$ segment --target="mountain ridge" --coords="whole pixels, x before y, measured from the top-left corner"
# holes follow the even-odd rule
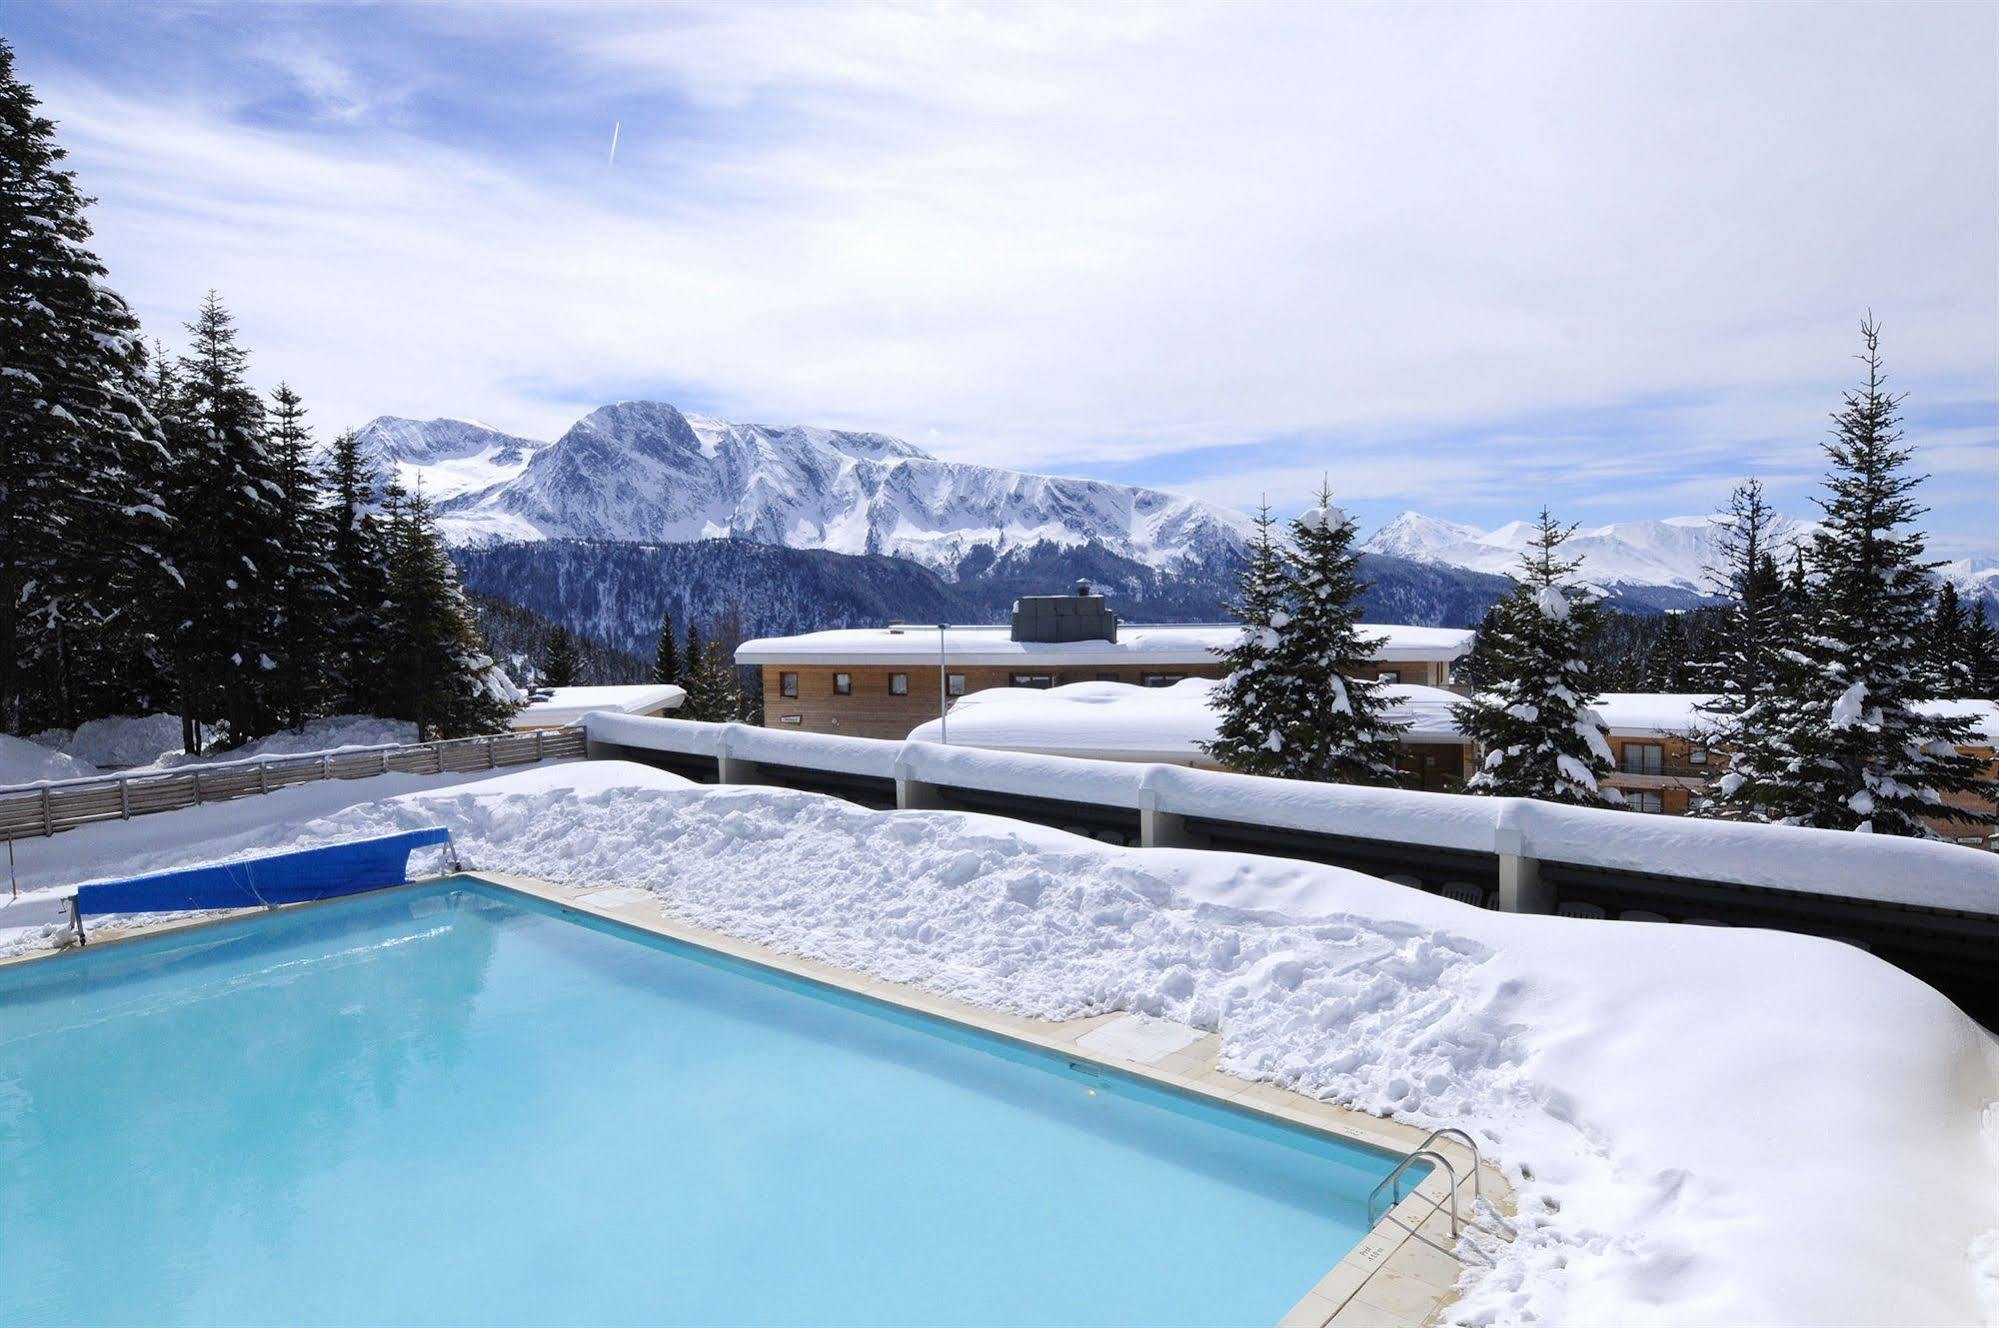
[[[735,423],[682,412],[668,403],[631,401],[594,409],[551,444],[538,444],[451,420],[421,422],[385,416],[362,429],[364,444],[406,478],[416,474],[437,495],[440,529],[458,547],[556,538],[673,543],[734,536],[787,547],[905,558],[948,575],[974,550],[1097,544],[1161,572],[1243,551],[1249,520],[1232,509],[1155,489],[939,460],[904,441],[880,433]]]

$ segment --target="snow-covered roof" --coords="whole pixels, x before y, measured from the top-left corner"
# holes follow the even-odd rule
[[[1976,699],[1955,699],[1920,703],[1918,709],[1930,715],[1968,719],[1972,722],[1976,739],[1985,745],[1999,746],[1999,702]]]
[[[946,662],[961,665],[1024,666],[1028,665],[1209,664],[1236,639],[1240,630],[1235,624],[1190,624],[1182,625],[1120,625],[1117,641],[1014,642],[1009,626],[955,626],[944,629],[942,646]],[[903,627],[840,629],[748,641],[737,649],[736,662],[745,665],[827,665],[847,663],[935,665],[940,657],[938,628],[914,624]],[[1472,630],[1364,623],[1361,631],[1384,642],[1373,657],[1384,662],[1453,661],[1471,650]]]
[[[1695,734],[1714,719],[1700,709],[1713,700],[1711,694],[1627,693],[1606,693],[1591,705],[1613,734],[1676,736]],[[1979,739],[1988,744],[1999,744],[1999,702],[1971,699],[1950,699],[1919,703],[1917,709],[1927,714],[1971,719]]]
[[[650,714],[678,708],[685,698],[685,690],[675,685],[652,684],[648,685],[578,686],[547,689],[513,716],[510,724],[516,729],[545,727],[572,723],[591,712]]]
[[[1216,737],[1217,714],[1210,706],[1214,680],[1189,679],[1168,687],[1148,688],[1125,683],[1082,682],[1049,689],[994,688],[968,694],[955,702],[944,725],[932,719],[909,734],[912,741],[939,742],[946,736],[953,745],[1119,760],[1175,763],[1207,761],[1199,745]],[[1409,742],[1463,743],[1449,710],[1464,699],[1443,689],[1414,685],[1390,685],[1383,690],[1392,703],[1390,718],[1412,724],[1402,737]]]
[[[1676,736],[1689,735],[1711,723],[1713,718],[1699,709],[1713,700],[1712,694],[1624,693],[1606,693],[1590,704],[1612,734],[1621,735]]]

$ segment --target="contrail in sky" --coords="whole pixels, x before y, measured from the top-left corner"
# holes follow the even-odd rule
[[[607,164],[614,164],[615,160],[615,155],[617,147],[620,123],[614,121],[614,129],[609,156]]]

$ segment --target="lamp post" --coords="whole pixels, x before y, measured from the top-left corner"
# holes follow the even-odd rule
[[[948,681],[946,659],[946,633],[949,625],[941,623],[936,626],[939,633],[939,703],[940,741],[948,746]]]

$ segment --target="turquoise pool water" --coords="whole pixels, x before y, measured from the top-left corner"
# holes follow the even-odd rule
[[[454,882],[354,900],[0,970],[0,1324],[34,1324],[1272,1324],[1364,1235],[1366,1193],[1391,1165],[1389,1159],[986,1036],[574,914],[498,888]]]

